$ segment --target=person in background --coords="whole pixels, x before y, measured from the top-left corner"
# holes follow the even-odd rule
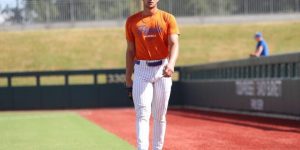
[[[253,53],[250,54],[250,57],[256,57],[267,56],[269,55],[269,51],[268,46],[264,39],[263,38],[262,34],[261,32],[257,32],[254,37],[257,42],[256,49]]]

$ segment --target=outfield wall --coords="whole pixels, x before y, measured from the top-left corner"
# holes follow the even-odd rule
[[[231,80],[220,80],[211,82],[209,81],[187,81],[182,83],[183,89],[182,93],[184,98],[184,105],[189,106],[197,107],[214,108],[232,110],[252,112],[259,112],[275,114],[289,115],[300,116],[300,80],[287,80],[238,80],[237,81]],[[240,83],[245,85],[239,85]]]
[[[92,70],[70,71],[55,71],[33,72],[0,73],[0,81],[2,81],[0,88],[0,110],[20,110],[43,109],[62,109],[85,108],[114,107],[128,107],[133,106],[133,102],[128,99],[127,92],[124,85],[125,69],[115,69],[113,70]],[[182,105],[183,103],[180,98],[180,87],[178,81],[173,82],[173,89],[174,93],[171,97],[172,101],[170,103],[171,106],[178,105]],[[62,83],[57,83],[56,80],[62,79]],[[34,82],[28,84],[32,78]],[[49,85],[49,82],[54,82],[54,84]],[[81,77],[76,80],[72,78]],[[23,79],[23,81],[17,80],[18,79]],[[22,84],[24,81],[27,85]],[[6,84],[2,84],[5,80]]]
[[[170,106],[187,106],[235,110],[239,111],[289,115],[292,116],[300,116],[300,53],[293,53],[260,58],[252,58],[240,60],[181,67],[176,68],[179,78],[173,83]],[[17,110],[40,109],[59,109],[82,108],[117,107],[126,107],[133,106],[132,102],[128,100],[124,85],[125,69],[115,69],[113,70],[92,70],[70,71],[19,72],[9,73],[0,73],[0,106],[0,110]],[[49,81],[55,81],[62,77],[62,84],[48,85],[44,78],[57,77]],[[26,84],[30,79],[34,80],[32,85],[19,85],[17,78],[24,78]],[[84,76],[84,78],[73,80],[79,76]]]
[[[300,116],[300,53],[292,53],[290,54],[280,55],[262,58],[253,58],[242,60],[223,62],[202,65],[188,66],[181,69],[181,80],[182,97],[184,97],[184,105],[187,106],[211,108],[253,112],[257,112]]]

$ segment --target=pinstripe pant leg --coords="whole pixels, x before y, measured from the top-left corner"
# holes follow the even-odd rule
[[[152,112],[154,120],[153,140],[153,150],[162,150],[164,142],[165,133],[166,129],[166,116],[168,105],[170,94],[171,92],[172,80],[173,79],[169,78],[162,77],[154,83],[154,96],[152,104]]]
[[[153,97],[153,84],[142,79],[138,77],[134,77],[133,90],[133,95],[134,103],[136,114],[136,128],[137,144],[138,150],[148,150],[149,144],[149,121],[151,113],[151,105]]]

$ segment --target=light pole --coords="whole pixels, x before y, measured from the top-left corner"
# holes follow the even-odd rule
[[[143,1],[140,1],[140,9],[141,11],[145,8],[144,7]]]
[[[19,8],[19,0],[16,0],[16,7],[18,11]]]

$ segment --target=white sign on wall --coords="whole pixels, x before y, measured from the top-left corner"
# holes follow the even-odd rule
[[[239,80],[235,82],[236,88],[236,94],[240,96],[250,96],[269,97],[281,97],[282,93],[282,81],[280,80]]]
[[[263,110],[264,108],[264,101],[261,99],[251,99],[250,101],[250,105],[251,109],[256,110]]]

